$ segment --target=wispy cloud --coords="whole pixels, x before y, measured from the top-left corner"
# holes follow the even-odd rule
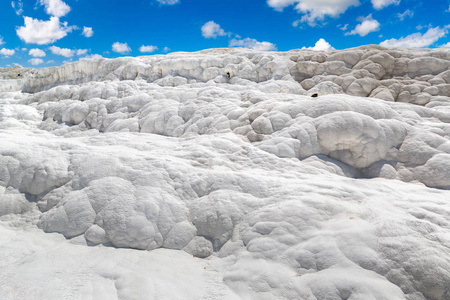
[[[23,4],[22,0],[17,0],[19,1],[13,1],[12,0],[11,5],[17,15],[21,15],[23,12]]]
[[[44,63],[44,60],[39,58],[33,58],[29,60],[28,59],[28,63],[30,63],[32,65],[36,66]]]
[[[176,4],[180,2],[179,0],[157,0],[158,3],[162,5],[172,5]]]
[[[376,10],[379,10],[391,5],[399,5],[401,0],[371,0],[371,2],[373,6]]]
[[[81,56],[87,54],[87,52],[90,50],[86,49],[77,49],[76,51],[76,55],[79,56]]]
[[[97,54],[90,54],[92,55],[87,55],[79,59],[82,60],[87,60],[98,59],[105,58],[101,55]]]
[[[340,30],[345,31],[346,31],[349,25],[350,24],[347,24],[343,25],[339,25],[337,26]]]
[[[414,14],[411,10],[407,9],[405,12],[401,13],[397,13],[397,17],[398,17],[400,21],[402,21],[407,17],[413,18]]]
[[[271,7],[278,11],[281,11],[285,8],[290,6],[295,5],[294,9],[300,13],[304,14],[301,19],[297,22],[297,26],[300,22],[302,23],[306,23],[311,26],[315,26],[318,21],[323,21],[327,16],[332,17],[337,17],[341,14],[345,12],[348,8],[352,6],[356,6],[360,5],[359,0],[322,0],[318,1],[310,0],[267,0],[267,4]]]
[[[405,37],[402,37],[398,39],[393,38],[384,41],[380,43],[381,46],[389,48],[421,48],[428,47],[446,35],[449,31],[445,28],[436,27],[434,28],[430,28],[427,32],[423,33],[414,33]]]

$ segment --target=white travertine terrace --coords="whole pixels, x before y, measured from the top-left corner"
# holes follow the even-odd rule
[[[386,49],[373,45],[338,51],[293,50],[288,52],[261,52],[243,49],[217,49],[133,58],[83,60],[58,67],[36,70],[18,68],[0,70],[0,246],[0,299],[91,299],[168,299],[450,299],[450,49],[428,50]],[[43,281],[36,268],[42,269],[43,277],[62,273],[60,280]],[[151,270],[150,258],[161,272]],[[77,274],[78,260],[86,263]],[[49,260],[58,261],[58,265],[47,266]]]

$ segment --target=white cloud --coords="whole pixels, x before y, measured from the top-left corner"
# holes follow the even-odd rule
[[[338,25],[337,27],[343,31],[346,31],[349,25],[350,24],[346,24],[344,25]]]
[[[298,27],[301,22],[301,20],[296,20],[292,22],[292,26],[294,27]]]
[[[127,43],[125,43],[115,42],[112,46],[112,51],[123,54],[126,54],[132,51],[130,47],[129,47]]]
[[[97,54],[93,54],[85,56],[84,57],[79,60],[87,60],[98,59],[105,58],[101,55]]]
[[[420,48],[427,47],[434,43],[441,38],[445,36],[449,32],[444,28],[437,27],[433,28],[429,28],[427,32],[423,34],[418,32],[399,39],[394,39],[394,38],[381,42],[380,45],[387,48]]]
[[[142,45],[139,49],[140,52],[143,53],[150,53],[155,51],[159,49],[158,48],[157,46],[150,45],[148,46]]]
[[[73,57],[75,53],[75,50],[73,50],[66,48],[62,48],[55,46],[51,46],[50,49],[53,54],[63,56],[69,58],[69,57]]]
[[[34,58],[27,61],[29,62],[29,63],[35,66],[38,65],[45,63],[43,62],[45,61],[39,58]]]
[[[411,17],[412,18],[414,14],[413,12],[408,9],[403,13],[397,13],[397,17],[402,21],[407,17]]]
[[[57,17],[62,17],[66,15],[70,12],[71,8],[64,2],[60,0],[40,0],[40,4],[45,6],[46,12],[48,14]]]
[[[77,50],[76,51],[76,55],[78,56],[85,55],[88,51],[88,49],[79,49]]]
[[[160,4],[165,5],[173,5],[179,3],[179,0],[157,0]]]
[[[15,50],[13,49],[9,49],[3,48],[0,50],[0,54],[7,57],[11,56],[15,54]]]
[[[378,10],[382,9],[383,8],[393,4],[397,5],[399,4],[401,0],[371,0],[371,2],[374,8]]]
[[[420,25],[420,24],[416,26],[416,28],[417,30],[421,30],[426,28],[428,29],[433,28],[432,24],[431,23],[427,25]]]
[[[345,35],[354,35],[358,34],[362,37],[372,32],[378,31],[380,26],[380,23],[376,20],[373,19],[371,14],[366,17],[361,17],[357,19],[359,20],[358,21],[362,22],[356,26],[355,29],[349,32],[345,33]]]
[[[321,38],[316,42],[314,47],[310,47],[306,48],[304,47],[301,49],[309,49],[317,51],[327,51],[336,49],[334,48],[327,42],[322,38]]]
[[[163,50],[164,53],[166,53],[170,51],[171,49],[168,47],[164,47]]]
[[[0,45],[4,44],[5,43],[2,36],[0,36]]]
[[[45,57],[46,55],[46,54],[43,50],[35,48],[36,49],[30,49],[29,51],[29,55],[35,57]]]
[[[12,8],[16,11],[14,12],[18,15],[21,15],[23,12],[23,4],[22,0],[18,0],[16,3],[16,1],[12,1],[11,4]]]
[[[268,0],[267,3],[268,5],[278,11],[282,11],[285,8],[292,5],[300,1],[296,0]]]
[[[450,12],[450,4],[449,7],[446,12]]]
[[[450,48],[450,42],[447,42],[449,43],[440,46],[440,48]]]
[[[85,27],[84,25],[82,35],[83,35],[88,38],[93,36],[94,32],[92,29],[92,27]]]
[[[206,22],[201,28],[202,33],[203,37],[208,38],[215,38],[218,36],[224,36],[228,34],[220,27],[220,25],[212,21],[208,21],[210,22]]]
[[[229,45],[229,47],[242,47],[249,48],[260,51],[276,51],[277,49],[276,45],[266,41],[260,42],[255,39],[247,38],[239,40],[238,39],[234,39],[230,40]]]
[[[300,13],[304,14],[299,22],[307,22],[311,26],[315,26],[317,21],[323,21],[326,16],[337,17],[341,14],[345,12],[348,8],[352,6],[356,6],[360,5],[359,0],[267,0],[267,4],[271,7],[278,11],[282,11],[283,9],[287,7],[295,4],[295,9]]]
[[[27,43],[44,44],[50,44],[55,42],[60,39],[64,38],[68,32],[70,32],[75,28],[72,26],[68,26],[66,22],[61,23],[58,17],[51,17],[49,21],[43,21],[31,18],[32,17],[24,17],[25,26],[18,27],[16,30],[17,35],[24,41]]]

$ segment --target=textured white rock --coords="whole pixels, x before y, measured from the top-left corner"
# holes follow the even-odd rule
[[[387,50],[378,46],[365,46],[354,49],[323,52],[296,49],[285,53],[267,53],[241,49],[218,49],[134,58],[87,60],[37,71],[25,69],[18,80],[17,68],[0,72],[0,245],[0,288],[0,299],[149,299],[429,299],[449,299],[450,265],[450,100],[450,50]]]

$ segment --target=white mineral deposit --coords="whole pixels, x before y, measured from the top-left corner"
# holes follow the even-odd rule
[[[346,50],[267,52],[245,49],[211,49],[198,52],[111,59],[86,59],[56,67],[37,70],[17,67],[0,70],[0,299],[168,299],[205,299],[400,300],[450,300],[450,49],[391,49],[370,45]]]

